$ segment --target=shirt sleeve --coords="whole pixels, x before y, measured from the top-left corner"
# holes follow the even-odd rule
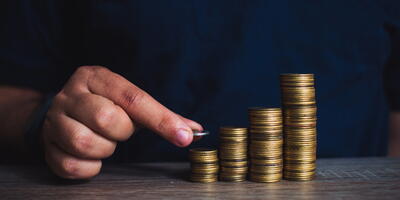
[[[384,25],[385,29],[388,34],[390,38],[390,54],[387,62],[385,68],[384,77],[386,93],[388,98],[390,109],[394,111],[400,111],[400,11],[400,2],[396,0],[392,1],[386,0],[388,1],[380,1],[384,3],[384,9],[386,20]]]
[[[0,3],[0,24],[2,24],[0,31],[0,85],[7,85],[31,88],[43,92],[51,92],[58,91],[75,68],[79,65],[80,59],[79,57],[81,48],[78,44],[80,44],[81,32],[80,13],[76,2],[72,0],[68,1],[59,0],[55,1],[49,0],[40,1],[32,0],[2,0]]]

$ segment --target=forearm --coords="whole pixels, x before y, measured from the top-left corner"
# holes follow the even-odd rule
[[[389,144],[388,155],[391,157],[400,157],[400,112],[392,112],[390,113],[389,124],[389,131],[390,129],[389,138]]]
[[[35,109],[41,102],[42,96],[40,93],[30,89],[26,89],[4,86],[0,86],[0,156],[5,159],[16,159],[23,156],[25,151],[24,138],[24,133],[26,129],[26,126],[32,113]]]

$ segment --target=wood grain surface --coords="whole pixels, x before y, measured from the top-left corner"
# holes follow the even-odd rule
[[[73,181],[60,179],[51,174],[44,166],[0,165],[0,199],[133,199],[257,199],[400,199],[400,159],[380,158],[355,158],[353,159],[318,159],[317,179],[309,182],[302,182],[284,181],[266,184],[249,182],[249,181],[238,183],[220,182],[208,184],[188,182],[189,168],[189,163],[149,163],[133,164],[105,165],[100,175],[88,181]]]

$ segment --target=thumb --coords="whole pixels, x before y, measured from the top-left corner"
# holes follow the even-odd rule
[[[180,119],[189,127],[193,130],[199,131],[203,131],[204,130],[202,126],[198,123],[192,120],[186,118],[182,116],[177,114]],[[192,142],[194,142],[202,138],[202,136],[194,136]]]

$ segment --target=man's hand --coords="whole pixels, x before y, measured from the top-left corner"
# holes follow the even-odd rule
[[[89,67],[80,67],[72,76],[65,86],[56,96],[44,122],[42,133],[42,141],[44,145],[46,162],[55,173],[61,177],[73,179],[83,179],[92,177],[99,173],[101,166],[101,159],[108,157],[114,152],[117,141],[122,141],[127,139],[134,133],[136,123],[149,128],[177,146],[183,147],[188,145],[193,141],[192,130],[202,130],[202,126],[195,122],[177,115],[159,103],[148,94],[119,75],[112,72],[105,68],[93,66]]]

